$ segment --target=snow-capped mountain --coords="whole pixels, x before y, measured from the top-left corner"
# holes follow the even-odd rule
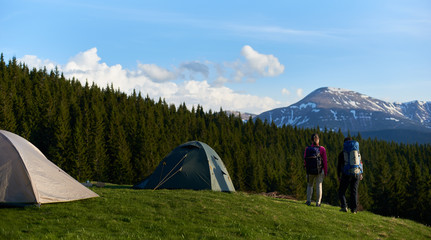
[[[423,102],[415,101],[407,103],[391,103],[370,97],[353,91],[337,88],[324,87],[316,90],[300,101],[290,106],[271,110],[260,114],[256,117],[263,120],[272,121],[278,126],[289,125],[294,125],[303,128],[325,127],[330,130],[347,132],[349,129],[352,133],[356,132],[367,133],[385,132],[385,134],[393,135],[387,131],[406,131],[423,132],[431,137],[431,102]]]

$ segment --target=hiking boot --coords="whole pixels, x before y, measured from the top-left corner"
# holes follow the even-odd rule
[[[338,211],[343,212],[348,212],[348,210],[345,206],[345,208],[342,208]]]
[[[312,205],[310,204],[312,203],[308,201],[307,200],[305,204],[308,206]]]

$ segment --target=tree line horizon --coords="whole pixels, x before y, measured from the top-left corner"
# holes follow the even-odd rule
[[[240,117],[226,114],[221,108],[219,112],[206,111],[199,105],[189,110],[184,103],[177,106],[167,103],[162,99],[156,101],[135,92],[128,95],[110,85],[103,88],[87,83],[83,86],[77,79],[67,79],[56,70],[49,72],[45,69],[30,68],[14,58],[6,63],[1,53],[0,66],[0,128],[22,136],[38,147],[47,158],[79,181],[91,180],[121,184],[134,184],[149,176],[162,159],[179,144],[194,140],[205,142],[220,155],[238,191],[255,192],[277,192],[290,195],[300,200],[306,199],[306,182],[303,158],[305,148],[311,144],[310,135],[315,132],[319,134],[321,143],[327,150],[328,160],[328,174],[323,183],[323,195],[322,202],[338,206],[338,177],[336,171],[338,155],[342,150],[344,135],[341,131],[335,132],[323,128],[305,129],[289,126],[278,127],[274,124],[259,119],[243,122]],[[364,179],[359,185],[360,205],[363,209],[382,215],[407,218],[431,225],[431,174],[431,144],[407,144],[383,141],[375,139],[363,139],[359,133],[352,138],[359,142],[364,168]]]

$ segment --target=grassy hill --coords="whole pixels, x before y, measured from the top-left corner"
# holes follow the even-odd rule
[[[102,197],[67,203],[42,205],[41,207],[11,208],[0,208],[0,239],[194,239],[360,239],[431,239],[431,228],[413,221],[396,218],[378,216],[369,212],[361,212],[355,214],[339,212],[339,207],[324,205],[320,208],[307,206],[302,202],[244,193],[224,193],[208,191],[173,190],[134,190],[124,186],[108,186],[104,188],[93,188]]]

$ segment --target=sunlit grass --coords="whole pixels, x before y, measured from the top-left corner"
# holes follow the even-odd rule
[[[355,214],[338,212],[339,208],[326,205],[319,207],[308,207],[302,202],[243,193],[226,193],[207,191],[173,190],[134,190],[126,186],[108,186],[104,188],[92,188],[102,197],[75,202],[43,205],[40,207],[0,208],[0,239],[427,239],[431,238],[431,228],[412,221],[380,216],[367,212]]]

